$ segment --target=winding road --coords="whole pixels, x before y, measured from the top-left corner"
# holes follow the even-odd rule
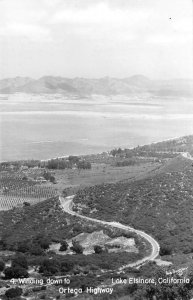
[[[183,152],[181,155],[185,158],[191,160],[193,160],[193,158],[190,154],[189,152]]]
[[[140,230],[137,230],[129,226],[124,225],[118,222],[109,222],[97,219],[96,219],[81,215],[76,212],[72,210],[73,205],[73,201],[74,195],[73,195],[65,198],[64,198],[60,196],[59,198],[61,205],[62,210],[67,213],[90,221],[95,222],[113,227],[119,228],[121,229],[128,230],[137,234],[146,239],[151,245],[152,249],[151,254],[145,257],[144,258],[133,263],[128,264],[123,266],[118,269],[122,270],[129,267],[139,267],[146,263],[155,259],[159,254],[160,247],[157,241],[149,235],[144,232]]]

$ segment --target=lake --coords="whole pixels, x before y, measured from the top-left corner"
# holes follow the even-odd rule
[[[191,134],[193,133],[193,104],[191,99],[158,98],[147,95],[129,96],[131,97],[121,96],[108,97],[102,96],[93,96],[89,98],[81,99],[70,99],[61,95],[38,95],[17,94],[8,96],[8,100],[0,99],[0,161],[22,159],[44,159],[61,156],[82,154],[97,153],[111,149],[115,147],[125,147],[130,148],[136,146],[180,136]]]

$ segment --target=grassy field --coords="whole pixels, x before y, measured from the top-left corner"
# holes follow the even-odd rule
[[[76,191],[81,189],[87,186],[92,186],[97,184],[110,183],[114,183],[118,181],[125,180],[134,180],[138,178],[144,177],[153,171],[159,168],[162,164],[158,162],[145,162],[138,165],[121,167],[112,166],[111,164],[99,163],[92,163],[92,170],[80,170],[76,169],[56,170],[54,171],[56,182],[55,187],[60,191],[66,188],[70,188],[70,191],[76,192]]]

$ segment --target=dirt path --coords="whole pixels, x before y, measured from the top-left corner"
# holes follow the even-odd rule
[[[74,195],[67,197],[66,198],[60,197],[59,198],[63,211],[70,214],[87,220],[114,227],[122,229],[131,231],[139,235],[144,238],[151,244],[152,248],[151,254],[148,256],[144,257],[144,258],[133,263],[128,264],[118,269],[122,270],[129,267],[139,267],[147,262],[151,260],[154,260],[159,254],[160,247],[157,241],[143,231],[137,230],[129,226],[124,225],[118,222],[109,222],[92,218],[78,214],[72,210],[73,202]]]

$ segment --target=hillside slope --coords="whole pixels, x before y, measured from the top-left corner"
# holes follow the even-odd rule
[[[187,136],[180,137],[178,138],[170,139],[165,141],[154,143],[148,145],[140,146],[139,149],[140,151],[144,151],[151,152],[149,151],[164,152],[170,152],[174,153],[181,152],[190,152],[190,154],[193,150],[193,135],[189,135]]]
[[[178,157],[171,160],[153,176],[132,182],[119,182],[115,184],[108,184],[100,185],[79,191],[74,200],[76,204],[81,203],[87,206],[82,213],[89,214],[93,217],[103,218],[105,220],[120,221],[137,229],[141,229],[148,233],[152,234],[158,241],[162,247],[170,247],[173,252],[191,252],[193,248],[192,233],[193,235],[193,189],[192,185],[193,175],[193,169],[191,161],[181,157]]]

